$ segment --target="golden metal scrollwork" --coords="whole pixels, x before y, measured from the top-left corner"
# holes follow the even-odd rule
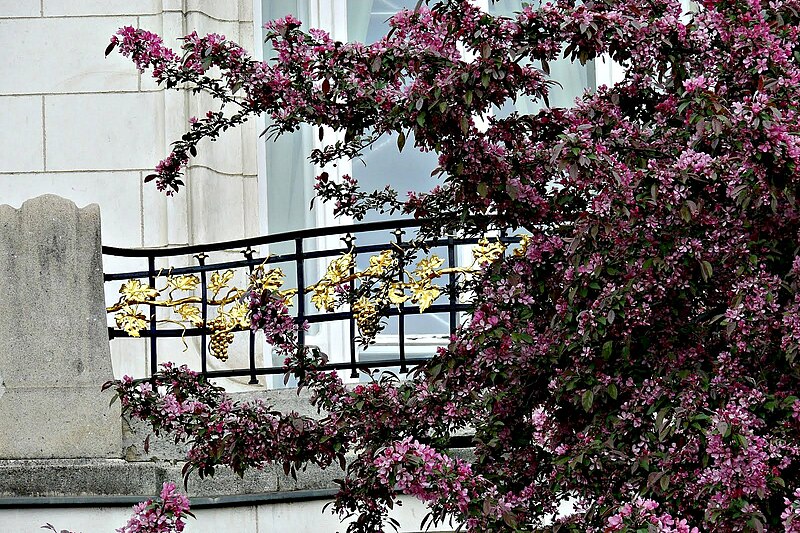
[[[418,259],[412,270],[399,268],[404,252],[398,248],[385,250],[369,258],[367,268],[357,270],[354,252],[350,251],[334,259],[329,263],[323,276],[315,283],[303,288],[303,294],[311,294],[311,301],[319,311],[332,312],[347,300],[342,297],[344,285],[357,282],[373,288],[363,293],[351,306],[361,337],[371,339],[380,331],[381,309],[409,302],[418,306],[420,312],[427,310],[443,294],[442,287],[433,283],[435,279],[451,274],[470,275],[486,264],[494,262],[505,253],[506,246],[498,240],[481,239],[472,250],[474,260],[471,266],[442,268],[446,261],[434,254],[429,254]],[[127,281],[119,288],[120,298],[115,304],[107,308],[107,312],[113,313],[116,326],[132,337],[139,337],[148,325],[148,318],[140,306],[152,306],[170,309],[178,317],[158,319],[158,322],[174,323],[181,327],[203,327],[202,299],[198,292],[202,286],[200,278],[194,274],[173,276],[167,273],[165,286],[160,288],[152,287],[137,279]],[[250,328],[250,313],[245,296],[251,290],[276,292],[286,299],[287,306],[299,291],[295,288],[283,289],[286,277],[280,268],[266,269],[263,264],[253,269],[247,287],[241,288],[233,284],[235,275],[233,270],[212,272],[207,284],[207,305],[215,310],[212,318],[207,318],[205,324],[210,331],[209,349],[211,354],[222,361],[227,361],[234,331]],[[528,236],[521,236],[520,246],[513,251],[517,255],[523,254],[528,244]]]

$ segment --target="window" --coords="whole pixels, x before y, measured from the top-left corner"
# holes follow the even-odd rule
[[[313,210],[308,210],[313,194],[313,177],[323,171],[309,164],[307,156],[319,142],[313,129],[307,126],[292,134],[265,143],[261,152],[260,193],[265,212],[262,219],[262,232],[275,233],[313,227],[331,226],[343,221],[334,219],[329,207],[316,203]],[[335,40],[371,43],[382,37],[386,32],[388,18],[402,9],[414,9],[418,0],[331,0],[327,2],[308,0],[260,0],[260,17],[262,22],[293,14],[303,22],[304,28],[317,27],[328,31]],[[409,190],[428,191],[438,182],[429,175],[437,165],[437,155],[409,149],[399,153],[393,138],[385,138],[363,154],[362,161],[342,162],[334,168],[324,169],[335,178],[350,173],[367,190],[379,189],[389,183],[402,196]],[[406,316],[407,358],[431,354],[435,346],[445,344],[449,331],[449,316],[427,314]],[[559,60],[550,65],[552,75],[562,84],[551,91],[550,103],[554,106],[568,106],[586,89],[595,86],[594,64],[583,66],[567,60]],[[317,345],[335,361],[344,359],[350,347],[343,344],[349,335],[338,326],[315,326],[308,332],[308,343]],[[398,318],[390,318],[375,345],[359,355],[362,362],[397,356]],[[522,0],[476,0],[481,7],[496,15],[511,16],[522,9]],[[495,111],[499,116],[516,110],[525,113],[533,112],[539,104],[522,98]],[[388,243],[391,235],[370,235],[368,241],[360,240],[359,244]],[[326,265],[321,261],[305,274],[310,278],[322,274]],[[317,246],[334,247],[338,242],[319,242]],[[288,283],[295,284],[290,268],[286,269]],[[368,221],[388,217],[376,213],[369,216]],[[286,253],[292,250],[274,248],[269,253]],[[265,58],[270,58],[269,45],[265,44],[263,52]],[[362,256],[358,267],[364,268],[367,258]],[[446,251],[433,249],[441,257],[447,257]],[[413,145],[413,139],[408,139],[407,146]]]

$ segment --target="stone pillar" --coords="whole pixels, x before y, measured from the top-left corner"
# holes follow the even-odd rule
[[[113,378],[105,312],[99,207],[93,204],[80,210],[70,201],[51,194],[25,201],[20,210],[0,204],[0,459],[103,458],[121,457],[121,423],[118,403],[109,408],[110,393],[100,393],[101,384]]]

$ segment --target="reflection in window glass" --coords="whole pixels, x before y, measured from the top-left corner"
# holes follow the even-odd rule
[[[572,62],[566,57],[549,63],[550,78],[559,83],[550,88],[548,99],[551,107],[571,107],[577,97],[583,96],[585,89],[595,89],[594,62],[589,62],[585,65],[581,65],[580,62]],[[496,116],[502,117],[507,116],[513,111],[517,111],[522,114],[532,114],[545,107],[542,102],[535,102],[528,98],[518,98],[516,102],[506,102],[502,108],[497,111]],[[523,0],[497,0],[489,3],[489,12],[493,15],[498,16],[513,17],[523,10]],[[524,3],[535,7],[539,3],[534,1],[526,1]]]

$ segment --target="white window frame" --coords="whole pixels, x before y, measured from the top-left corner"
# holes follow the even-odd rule
[[[329,0],[324,2],[309,0],[308,27],[325,29],[334,40],[347,41],[347,0]],[[320,346],[328,352],[331,362],[347,362],[350,356],[349,340],[350,336],[349,320],[335,323],[324,323],[317,326],[315,333],[306,335],[306,344]],[[270,231],[268,224],[268,188],[266,144],[258,141],[257,153],[258,167],[259,221],[261,232],[267,235]],[[406,356],[411,358],[432,354],[437,347],[444,345],[449,341],[449,333],[428,335],[406,335]],[[357,349],[358,354],[366,354],[370,360],[397,357],[398,335],[381,334],[376,337],[375,342],[366,352]],[[605,57],[593,63],[595,86],[610,85],[622,79],[624,73],[619,65]],[[261,0],[254,0],[254,22],[255,58],[263,60],[263,16]],[[352,219],[345,217],[334,218],[331,209],[317,209],[316,214],[316,227],[330,227],[352,223]],[[352,161],[339,161],[336,166],[316,167],[312,170],[315,176],[326,170],[332,180],[340,180],[343,175],[352,174]],[[341,246],[338,236],[317,239],[317,249],[329,249]],[[458,247],[456,258],[458,265],[470,264],[470,252],[464,247]],[[474,4],[485,11],[489,10],[489,0],[474,0]],[[337,135],[331,130],[326,130],[325,139],[329,142]],[[324,144],[314,135],[314,148],[321,148]],[[321,260],[316,279],[320,278],[325,270]],[[313,278],[315,273],[306,271],[307,278]],[[269,357],[270,349],[265,349],[265,357]],[[459,323],[463,320],[463,313],[459,313]]]

